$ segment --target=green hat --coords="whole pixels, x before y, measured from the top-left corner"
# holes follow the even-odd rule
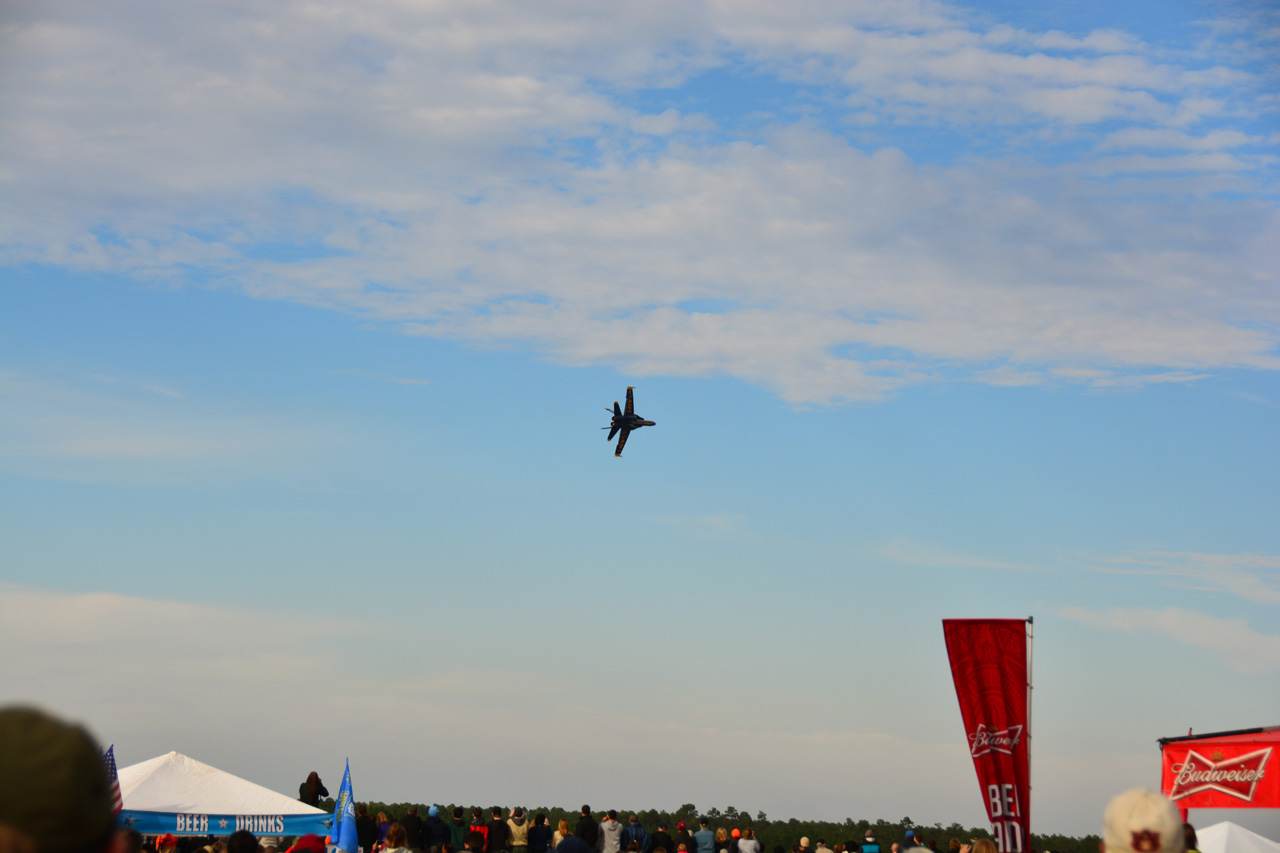
[[[109,783],[98,744],[84,728],[64,723],[37,709],[22,707],[0,708],[0,779],[0,822],[28,835],[35,843],[37,853],[99,853],[109,840],[116,825]]]

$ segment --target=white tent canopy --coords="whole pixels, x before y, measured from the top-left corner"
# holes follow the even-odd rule
[[[133,817],[140,831],[148,832],[152,826],[168,831],[179,830],[233,831],[237,828],[257,829],[276,826],[324,826],[319,822],[329,817],[326,812],[176,752],[166,754],[119,770],[118,776],[126,817]],[[216,826],[205,827],[210,816],[265,816],[260,819],[216,820]],[[194,814],[199,819],[187,819]]]
[[[1229,821],[1224,821],[1196,831],[1198,845],[1201,853],[1280,853],[1280,843],[1268,839]]]

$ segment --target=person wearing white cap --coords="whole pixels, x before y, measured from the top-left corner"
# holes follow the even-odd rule
[[[1185,853],[1185,843],[1182,818],[1171,800],[1149,789],[1137,788],[1114,797],[1104,811],[1102,840],[1099,845],[1101,853]]]

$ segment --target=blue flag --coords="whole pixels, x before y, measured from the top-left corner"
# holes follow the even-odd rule
[[[346,853],[359,853],[355,813],[355,805],[350,776],[349,759],[348,761],[335,804],[334,823],[331,839],[333,845]]]

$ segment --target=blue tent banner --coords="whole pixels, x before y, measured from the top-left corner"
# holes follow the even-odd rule
[[[334,818],[329,813],[307,814],[266,814],[244,815],[206,814],[142,811],[125,809],[119,815],[121,825],[135,829],[145,835],[172,833],[176,835],[229,835],[241,829],[249,830],[257,835],[278,836],[297,836],[312,833],[323,836],[327,834]]]

